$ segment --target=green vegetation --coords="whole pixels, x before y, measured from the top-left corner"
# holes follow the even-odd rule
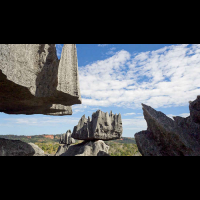
[[[27,143],[34,143],[40,147],[44,152],[50,154],[54,154],[56,153],[59,146],[60,134],[51,136],[47,135],[43,135],[27,136],[5,135],[0,135],[0,138],[2,138],[14,140],[20,140]],[[132,138],[122,137],[122,139],[106,141],[104,142],[110,147],[109,150],[109,154],[112,156],[141,156],[141,154],[139,152],[134,138]],[[72,145],[74,145],[79,143],[83,141],[79,140],[76,140],[75,139],[76,143]]]
[[[45,153],[51,154],[55,154],[56,153],[59,146],[59,143],[40,143],[36,142],[35,144],[39,146],[38,147],[42,149]]]
[[[124,138],[123,136],[122,140],[117,140],[105,141],[106,144],[110,147],[109,150],[109,154],[112,156],[141,156],[140,152],[139,152],[134,138]]]

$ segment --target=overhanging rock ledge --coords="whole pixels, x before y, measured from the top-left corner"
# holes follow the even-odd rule
[[[79,85],[78,68],[77,52],[75,44],[64,44],[60,61],[57,56],[55,44],[0,44],[0,111],[9,114],[33,114],[56,115],[72,115],[72,110],[71,106],[75,104],[81,104],[81,98]]]

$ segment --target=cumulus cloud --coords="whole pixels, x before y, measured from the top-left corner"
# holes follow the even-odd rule
[[[173,45],[154,51],[143,52],[135,54],[131,54],[130,52],[123,50],[117,52],[112,56],[104,60],[99,60],[89,65],[79,67],[79,72],[81,92],[83,103],[83,105],[90,106],[111,106],[126,107],[134,109],[137,108],[141,108],[141,103],[144,103],[153,107],[152,108],[178,106],[188,106],[188,101],[196,99],[196,97],[200,92],[200,45],[196,44],[190,45],[184,44],[182,45]]]

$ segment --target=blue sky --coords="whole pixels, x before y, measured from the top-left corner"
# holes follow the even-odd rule
[[[122,137],[134,137],[135,133],[148,128],[144,119],[141,103],[144,103],[164,113],[170,117],[175,116],[187,117],[189,114],[188,101],[195,100],[197,95],[200,95],[200,44],[77,44],[80,86],[82,99],[82,105],[73,105],[73,115],[60,117],[56,116],[34,115],[29,116],[23,115],[8,115],[0,112],[0,135],[6,134],[23,135],[57,134],[64,133],[69,129],[73,130],[73,128],[78,122],[82,115],[91,116],[93,112],[99,109],[105,112],[121,113],[122,117],[123,131]],[[57,44],[57,51],[58,57],[60,57],[63,44]]]

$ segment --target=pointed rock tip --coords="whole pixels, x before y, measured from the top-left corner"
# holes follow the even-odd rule
[[[145,108],[150,107],[148,105],[141,103],[142,107]]]

